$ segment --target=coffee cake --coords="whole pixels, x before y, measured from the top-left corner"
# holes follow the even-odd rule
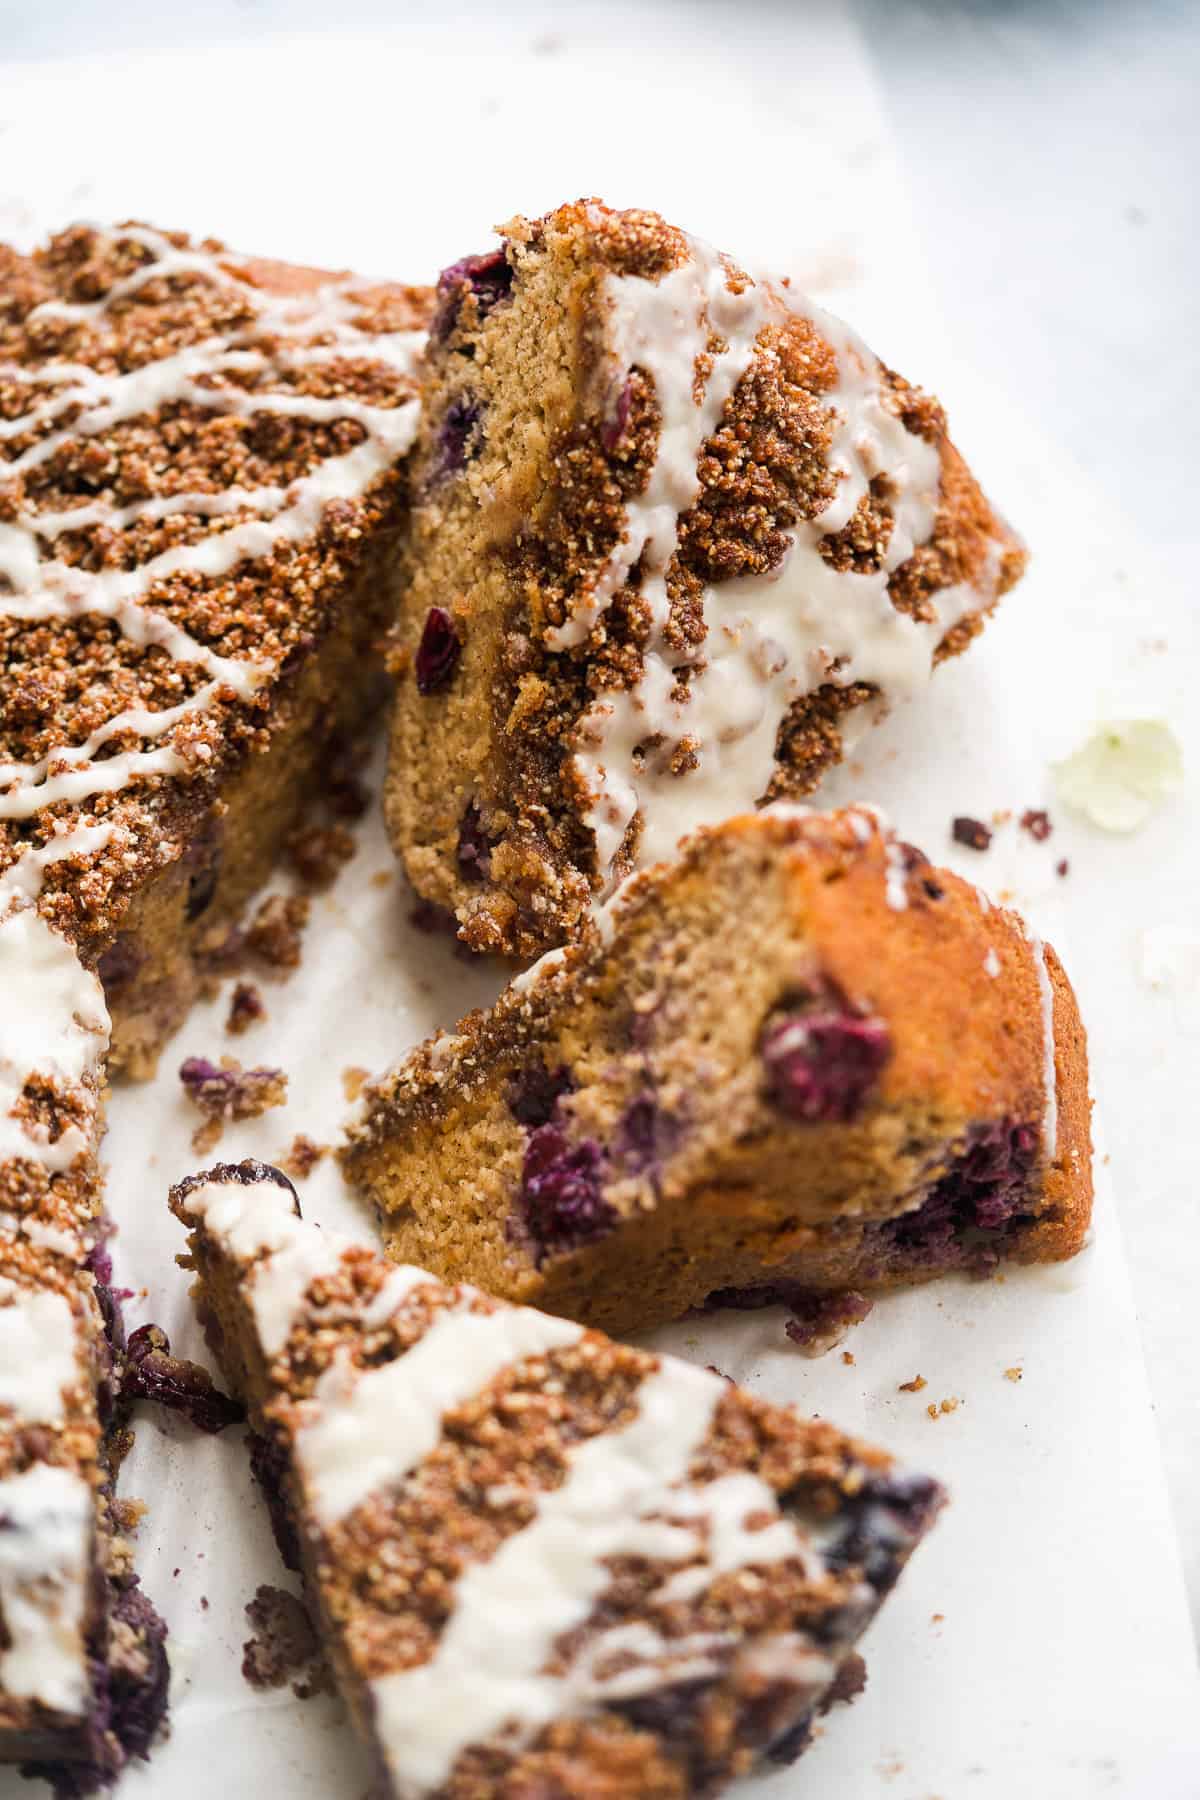
[[[887,1455],[740,1391],[721,1377],[671,1358],[620,1347],[596,1332],[392,1265],[372,1250],[301,1219],[293,1187],[277,1170],[246,1161],[193,1176],[172,1191],[171,1206],[190,1231],[188,1265],[223,1368],[265,1440],[256,1461],[275,1480],[337,1679],[372,1754],[379,1793],[407,1800],[585,1794],[663,1800],[714,1793],[764,1759],[789,1760],[806,1745],[816,1714],[863,1682],[854,1645],[940,1508],[936,1483],[898,1470]]]
[[[803,796],[885,707],[922,691],[934,665],[966,647],[1025,564],[1022,547],[993,512],[949,439],[941,406],[883,365],[851,331],[783,281],[750,274],[654,214],[582,202],[503,227],[501,247],[444,270],[431,335],[406,601],[395,662],[400,672],[386,806],[392,837],[419,894],[455,913],[472,948],[530,955],[587,931],[592,907],[631,869],[670,855],[681,835],[772,798]]]
[[[375,1207],[389,1252],[399,1260],[612,1330],[639,1331],[701,1304],[786,1302],[819,1341],[875,1290],[948,1272],[1070,1256],[1081,1246],[1091,1212],[1087,1049],[1072,990],[1053,950],[1028,934],[1019,919],[900,841],[865,807],[820,816],[786,801],[694,835],[675,861],[637,875],[598,918],[603,940],[551,952],[507,988],[493,1008],[428,1041],[367,1090],[342,1161]]]

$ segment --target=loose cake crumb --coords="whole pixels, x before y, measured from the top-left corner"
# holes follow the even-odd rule
[[[926,1409],[930,1419],[935,1419],[942,1415],[950,1414],[956,1411],[960,1404],[959,1399],[952,1397],[942,1398],[939,1404],[930,1403]]]
[[[1038,842],[1046,841],[1052,832],[1052,823],[1048,812],[1043,809],[1025,809],[1019,819],[1020,827]]]
[[[1020,1382],[1023,1378],[1023,1369],[1018,1365],[1004,1369],[1004,1374],[1006,1379],[1011,1382]]]
[[[225,1029],[231,1035],[241,1035],[253,1024],[266,1018],[266,1009],[259,989],[252,983],[239,981],[233,990]]]
[[[345,825],[318,826],[310,824],[294,833],[288,843],[288,859],[301,879],[309,888],[324,889],[332,885],[344,865],[353,857],[356,845],[354,836]]]
[[[255,1634],[243,1646],[242,1674],[247,1683],[258,1690],[277,1688],[292,1680],[292,1691],[300,1698],[309,1698],[327,1684],[319,1642],[307,1610],[299,1598],[280,1588],[263,1583],[244,1610]]]
[[[285,1156],[280,1159],[278,1166],[292,1179],[303,1179],[310,1175],[314,1167],[328,1154],[329,1146],[316,1143],[304,1134],[297,1134]]]
[[[307,896],[274,894],[261,901],[248,926],[237,924],[206,934],[197,952],[197,959],[207,976],[206,993],[213,994],[221,977],[237,973],[252,964],[273,978],[282,978],[300,965],[302,945],[302,934],[310,916],[311,904]]]
[[[851,1366],[855,1365],[856,1359],[853,1353],[847,1350],[842,1352],[841,1359],[844,1365]]]
[[[147,1323],[132,1334],[124,1354],[120,1388],[123,1399],[147,1401],[180,1413],[198,1430],[214,1435],[245,1418],[245,1407],[217,1388],[208,1370],[193,1361],[172,1355],[169,1339],[159,1326]]]
[[[992,840],[992,829],[981,821],[967,816],[956,816],[952,823],[952,836],[955,841],[980,852],[987,850]]]
[[[911,1381],[900,1384],[898,1391],[905,1392],[918,1392],[923,1390],[927,1385],[926,1379],[918,1373]]]
[[[370,1077],[370,1071],[361,1066],[351,1065],[342,1070],[342,1085],[345,1098],[351,1103],[357,1100]]]
[[[306,896],[276,894],[265,899],[256,910],[245,937],[246,949],[274,970],[294,970],[300,964],[302,933],[308,922],[311,909],[310,902]]]
[[[188,1057],[180,1067],[179,1076],[188,1098],[205,1116],[205,1123],[196,1129],[192,1140],[193,1148],[203,1155],[219,1140],[226,1122],[254,1118],[286,1101],[288,1078],[282,1070],[265,1067],[246,1069],[233,1057],[223,1056],[218,1065],[202,1057]]]

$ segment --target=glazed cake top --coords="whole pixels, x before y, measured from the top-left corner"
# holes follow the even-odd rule
[[[269,727],[272,694],[322,635],[375,530],[395,518],[419,410],[414,372],[429,306],[426,291],[233,256],[219,244],[127,223],[110,231],[76,225],[28,257],[0,247],[0,987],[21,997],[0,1019],[0,1161],[27,1155],[65,1169],[88,1138],[88,1117],[62,1130],[20,1114],[31,1074],[88,1110],[109,1027],[101,993],[65,940],[101,941],[142,879],[176,857],[230,762]]]
[[[886,1458],[775,1410],[756,1427],[750,1402],[720,1376],[674,1359],[623,1348],[564,1319],[498,1303],[469,1287],[451,1288],[299,1218],[289,1185],[266,1166],[243,1162],[193,1177],[173,1190],[172,1208],[232,1270],[270,1369],[269,1420],[284,1420],[307,1529],[321,1534],[323,1580],[346,1583],[348,1597],[335,1608],[370,1686],[372,1723],[397,1794],[441,1793],[463,1755],[486,1743],[516,1754],[555,1719],[722,1674],[733,1655],[756,1655],[815,1699],[837,1670],[829,1643],[798,1629],[796,1619],[843,1606],[862,1623],[874,1604],[869,1588],[826,1553],[838,1526],[838,1506],[890,1467]],[[789,1429],[797,1435],[784,1488],[807,1475],[815,1488],[798,1519],[784,1514],[766,1473]],[[421,1508],[431,1505],[450,1553],[448,1607],[440,1596],[442,1553],[425,1543]],[[766,1569],[776,1592],[791,1591],[794,1603],[753,1623]],[[636,1601],[615,1598],[614,1567],[642,1567]],[[419,1581],[407,1577],[409,1532],[424,1560]],[[455,1461],[478,1439],[482,1463],[466,1471]]]
[[[157,862],[178,852],[173,837],[229,761],[267,721],[272,682],[293,668],[327,625],[333,602],[396,498],[418,415],[414,370],[427,309],[425,292],[231,256],[218,245],[127,224],[110,232],[75,226],[29,257],[0,249],[0,869],[55,837],[73,831],[88,863],[86,875],[64,855],[45,871],[41,912],[72,937],[104,925],[106,910]]]
[[[569,767],[583,820],[594,835],[598,883],[603,894],[630,865],[629,828],[637,823],[631,862],[639,867],[670,856],[684,832],[735,815],[773,792],[780,729],[794,704],[823,690],[856,690],[877,704],[838,714],[844,753],[878,707],[921,689],[939,657],[966,641],[1024,563],[1020,545],[990,510],[949,442],[941,406],[891,372],[853,331],[779,277],[748,273],[704,242],[645,212],[616,212],[593,200],[565,206],[538,222],[517,219],[506,228],[515,262],[554,242],[569,265],[582,260],[599,269],[588,319],[595,362],[584,403],[599,408],[606,448],[646,441],[646,479],[621,498],[611,548],[598,560],[588,555],[566,603],[541,633],[544,650],[563,658],[583,651],[618,668],[609,633],[632,606],[638,619],[636,667],[608,671],[571,733]]]

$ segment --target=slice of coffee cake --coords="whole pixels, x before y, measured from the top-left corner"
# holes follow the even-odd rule
[[[454,912],[471,947],[530,955],[584,931],[590,904],[628,870],[670,855],[680,836],[774,798],[806,794],[883,707],[921,690],[937,662],[965,648],[1025,564],[1022,548],[994,514],[950,441],[940,405],[887,369],[851,331],[780,280],[754,276],[648,211],[617,212],[590,200],[503,227],[503,247],[445,270],[431,337],[404,624],[387,809],[392,837],[420,894]]]
[[[941,1505],[935,1482],[899,1472],[886,1455],[740,1391],[721,1377],[669,1358],[620,1347],[596,1332],[436,1280],[304,1221],[288,1179],[256,1162],[195,1175],[172,1191],[172,1208],[187,1227],[198,1297],[226,1373],[266,1440],[258,1466],[276,1471],[308,1586],[342,1690],[375,1759],[380,1793],[400,1797],[591,1795],[666,1800],[713,1793],[764,1757],[786,1760],[805,1746],[815,1714],[862,1684],[855,1643]]]
[[[429,1041],[366,1092],[364,1117],[352,1127],[343,1165],[374,1203],[392,1256],[621,1333],[646,1328],[706,1302],[744,1304],[786,1299],[818,1340],[860,1303],[830,1300],[950,1271],[1065,1257],[1080,1248],[1091,1212],[1086,1042],[1070,986],[1052,949],[1027,936],[1020,920],[896,839],[867,808],[820,816],[786,802],[695,835],[674,861],[638,875],[599,919],[608,941],[551,952],[484,1012]]]
[[[262,881],[344,731],[361,724],[380,665],[368,652],[395,615],[399,582],[396,541],[407,517],[406,457],[419,415],[414,371],[432,296],[420,290],[234,256],[217,244],[128,224],[109,231],[75,226],[29,256],[0,250],[0,875],[30,850],[40,852],[41,912],[102,975],[114,1020],[109,1069],[149,1073],[162,1040],[183,1018],[197,985],[196,963]]]

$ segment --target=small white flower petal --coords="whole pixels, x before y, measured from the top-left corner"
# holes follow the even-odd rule
[[[1106,831],[1118,833],[1138,830],[1182,783],[1183,765],[1179,743],[1164,721],[1145,719],[1103,722],[1095,728],[1088,740],[1070,757],[1052,766],[1059,798]]]

